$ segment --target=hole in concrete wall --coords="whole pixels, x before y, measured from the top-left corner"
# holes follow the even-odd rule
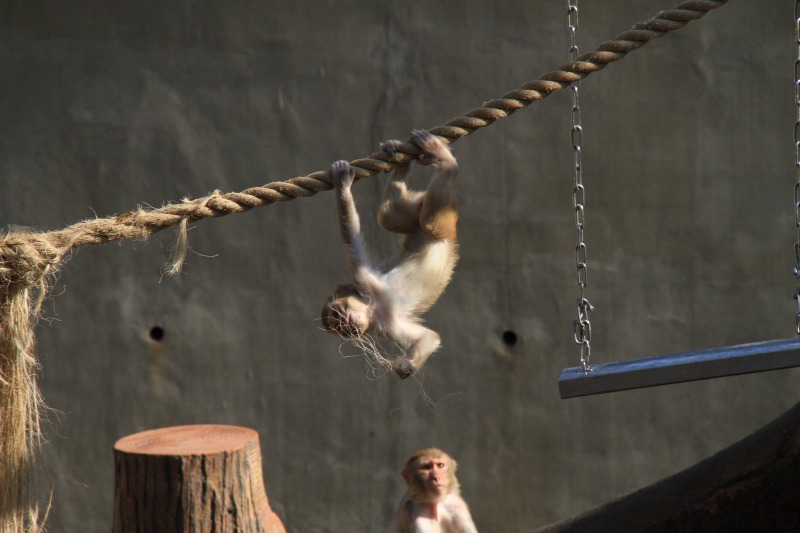
[[[502,333],[502,338],[503,342],[506,346],[511,347],[515,346],[517,342],[517,335],[514,331],[508,330]]]
[[[151,339],[159,343],[165,337],[165,332],[163,328],[159,326],[153,326],[150,330],[149,334]]]

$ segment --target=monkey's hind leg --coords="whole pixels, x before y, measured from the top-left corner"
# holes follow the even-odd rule
[[[437,167],[437,171],[431,179],[426,192],[420,214],[420,224],[430,236],[436,239],[450,239],[455,241],[458,215],[456,204],[455,182],[458,171],[458,165],[449,148],[436,137],[424,130],[415,130],[412,134],[412,139],[424,152],[420,159],[420,164],[432,164]]]
[[[448,146],[443,143],[440,139],[426,130],[412,130],[411,141],[421,149],[423,153],[418,158],[418,163],[425,165],[435,164],[444,170],[450,171],[456,170],[457,164]]]
[[[419,216],[422,206],[424,192],[417,192],[409,190],[405,180],[409,170],[406,164],[396,169],[387,183],[383,193],[382,202],[378,212],[378,223],[386,231],[406,234],[415,233],[419,228]],[[391,140],[381,144],[381,150],[389,154],[395,154],[399,149],[400,141]]]
[[[428,359],[439,347],[441,343],[439,334],[432,330],[415,323],[407,323],[404,328],[405,342],[406,357],[399,359],[395,366],[395,371],[401,379],[405,379],[415,374],[422,368]]]

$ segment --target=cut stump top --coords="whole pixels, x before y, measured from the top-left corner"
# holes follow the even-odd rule
[[[254,429],[238,426],[208,424],[198,425],[176,426],[145,431],[126,436],[118,440],[115,444],[114,449],[124,453],[132,454],[176,456],[209,455],[239,450],[258,442],[258,434]]]

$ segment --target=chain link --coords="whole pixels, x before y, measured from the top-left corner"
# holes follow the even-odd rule
[[[591,372],[589,361],[591,353],[591,325],[588,314],[594,309],[585,296],[588,279],[587,249],[584,239],[585,217],[585,188],[583,184],[582,167],[582,132],[581,117],[579,101],[579,83],[575,82],[571,87],[572,92],[571,131],[571,142],[573,153],[574,186],[573,193],[573,206],[575,210],[575,222],[577,230],[577,242],[575,250],[576,271],[579,290],[579,297],[577,301],[578,318],[573,322],[573,330],[575,342],[580,346],[580,360],[585,373]],[[576,39],[576,33],[578,25],[578,0],[567,0],[567,26],[570,38],[569,61],[577,61],[579,56],[579,50]]]
[[[797,109],[797,116],[794,128],[794,140],[796,175],[796,180],[794,188],[795,225],[796,225],[797,239],[794,245],[794,250],[796,262],[794,267],[793,272],[795,278],[800,278],[800,0],[796,0],[794,13],[795,17],[796,42],[797,46],[797,54],[794,66],[795,102]],[[795,321],[796,332],[800,336],[800,284],[794,291],[794,299],[796,300],[797,306]]]

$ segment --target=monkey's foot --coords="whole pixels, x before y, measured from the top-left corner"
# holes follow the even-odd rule
[[[389,140],[380,144],[380,150],[387,154],[392,155],[396,154],[400,149],[401,141],[397,140]]]
[[[426,130],[413,130],[411,136],[411,141],[420,148],[423,152],[418,159],[419,164],[428,165],[435,163],[443,158],[443,150],[449,150],[446,146],[442,144],[439,139]]]
[[[340,160],[333,163],[330,168],[330,173],[336,187],[348,188],[352,185],[355,173],[354,172],[347,161]]]
[[[395,368],[395,372],[402,381],[413,375],[417,372],[417,368],[412,362],[408,361],[403,362],[398,364]]]

